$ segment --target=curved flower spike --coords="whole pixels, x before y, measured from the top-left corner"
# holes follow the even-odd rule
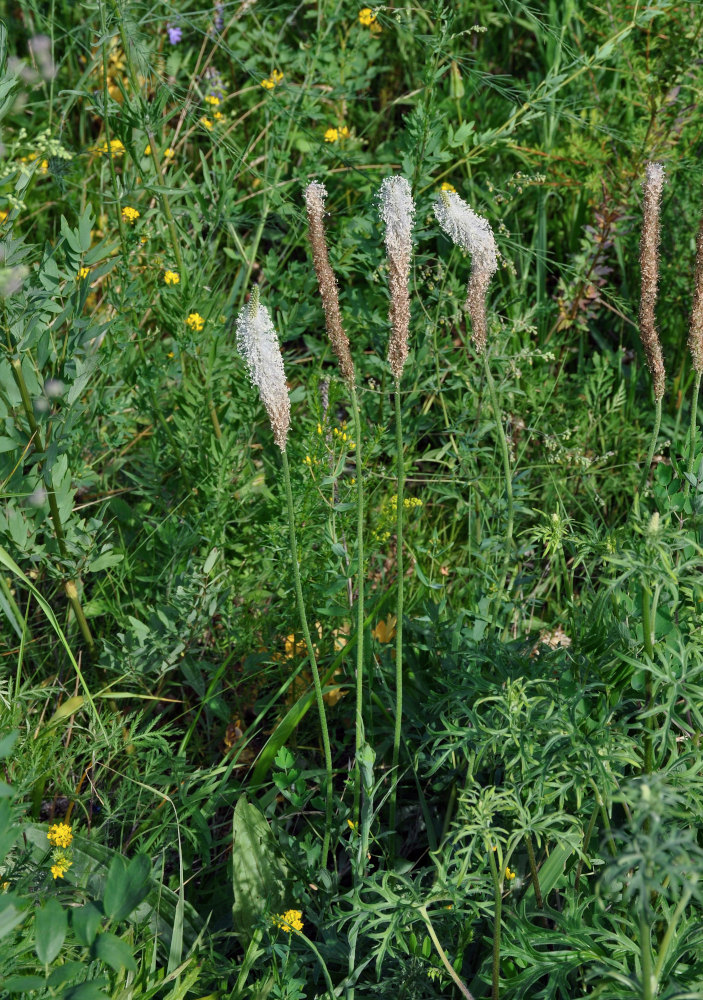
[[[249,302],[238,315],[236,323],[237,347],[245,361],[252,384],[258,388],[261,400],[267,410],[276,445],[285,453],[290,420],[290,402],[278,337],[267,309],[259,303],[259,289],[255,285]]]

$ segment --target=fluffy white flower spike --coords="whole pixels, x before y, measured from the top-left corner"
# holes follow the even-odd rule
[[[379,214],[386,227],[385,241],[389,265],[390,310],[389,315],[392,330],[388,350],[388,360],[395,379],[399,383],[408,353],[408,345],[410,310],[408,285],[412,252],[412,228],[415,209],[409,182],[403,176],[394,176],[383,179],[379,193]]]
[[[261,400],[267,411],[273,432],[275,443],[285,452],[287,436],[290,424],[290,403],[279,342],[273,323],[267,309],[259,303],[259,289],[255,285],[249,301],[238,315],[236,323],[236,333],[237,347],[246,363],[252,384],[258,388]]]
[[[465,201],[454,192],[441,191],[435,202],[434,210],[438,223],[448,236],[472,256],[472,266],[468,284],[466,306],[472,319],[472,340],[478,353],[485,351],[487,335],[485,301],[489,283],[498,266],[497,248],[493,232],[488,221],[475,213]]]

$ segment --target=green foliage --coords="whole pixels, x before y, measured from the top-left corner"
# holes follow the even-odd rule
[[[438,2],[368,8],[342,3],[70,3],[17,0],[0,20],[0,663],[0,995],[38,998],[303,1000],[325,995],[418,998],[471,995],[550,999],[703,996],[701,866],[703,453],[687,341],[700,201],[701,6],[694,3]],[[321,868],[327,801],[321,727],[296,605],[278,449],[234,347],[233,323],[255,282],[280,334],[293,414],[287,448],[303,595],[331,742],[333,786],[330,857]],[[416,204],[409,357],[400,390],[405,486],[402,722],[398,766],[394,769],[398,561],[393,382],[387,366],[388,267],[375,194],[391,172],[410,179]],[[652,470],[644,469],[654,412],[637,329],[642,176],[647,159],[665,163],[658,318],[668,382]],[[493,227],[502,259],[488,292],[489,367],[474,355],[464,302],[470,264],[435,225],[431,200],[448,183]],[[315,177],[328,186],[327,239],[357,374],[364,458],[351,446],[353,409],[328,341],[307,240],[302,187]],[[364,578],[362,743],[355,736],[358,574]],[[357,556],[358,483],[365,485],[364,558]],[[59,822],[71,828],[66,848],[46,835]]]

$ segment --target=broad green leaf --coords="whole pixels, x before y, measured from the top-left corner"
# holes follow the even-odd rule
[[[281,912],[284,908],[287,868],[280,857],[272,831],[260,810],[243,795],[239,798],[234,812],[232,868],[233,878],[233,918],[235,929],[248,938],[252,937],[257,919],[269,913]]]
[[[56,898],[50,898],[44,906],[37,911],[35,923],[35,950],[40,962],[46,965],[50,964],[59,954],[67,932],[67,913]]]
[[[10,993],[24,993],[30,991],[42,989],[46,986],[47,980],[43,977],[29,975],[23,976],[19,975],[10,977],[3,981],[3,989]]]
[[[122,856],[116,855],[111,862],[105,886],[103,905],[106,915],[116,921],[124,919],[147,897],[150,889],[150,876],[151,866],[149,858],[145,855],[138,855],[128,863]]]
[[[65,991],[62,995],[62,1000],[108,1000],[107,995],[101,989],[109,985],[106,977],[100,977],[98,978],[81,984]]]
[[[0,759],[4,759],[10,754],[19,735],[17,732],[10,732],[0,737]]]
[[[103,932],[96,937],[92,949],[94,956],[109,965],[114,971],[119,972],[122,968],[136,973],[137,967],[131,949],[124,940],[109,932]]]
[[[24,907],[24,901],[17,897],[11,894],[4,894],[0,896],[0,939],[8,934],[26,918],[28,912]]]
[[[79,942],[86,946],[91,946],[95,938],[102,916],[99,909],[92,903],[88,902],[84,906],[72,909],[71,914],[72,925],[74,933]]]

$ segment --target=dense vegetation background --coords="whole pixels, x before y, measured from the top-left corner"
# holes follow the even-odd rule
[[[6,0],[0,7],[0,480],[0,645],[0,996],[103,998],[507,997],[703,997],[701,517],[703,466],[695,406],[699,383],[688,346],[701,192],[702,9],[699,3],[479,0],[365,7],[343,0],[175,2]],[[322,681],[334,776],[329,800],[320,721],[296,602],[280,451],[235,345],[234,324],[255,283],[279,333],[293,413],[288,443],[303,594]],[[409,358],[400,387],[402,449],[396,447],[393,380],[388,364],[388,272],[377,195],[383,177],[407,177],[416,203]],[[455,191],[494,228],[501,264],[488,289],[488,357],[477,357],[463,300],[471,262],[442,232],[431,209],[442,189]],[[657,318],[667,372],[659,433],[638,327],[642,180],[648,161],[665,165]],[[357,461],[350,398],[329,345],[307,235],[303,188],[315,178],[328,187],[327,238],[356,373],[364,451]],[[402,726],[395,768],[399,454],[404,472]],[[355,741],[356,652],[362,637],[364,744]],[[365,556],[358,566],[357,500],[363,482]],[[356,623],[360,575],[366,590],[361,634]]]

